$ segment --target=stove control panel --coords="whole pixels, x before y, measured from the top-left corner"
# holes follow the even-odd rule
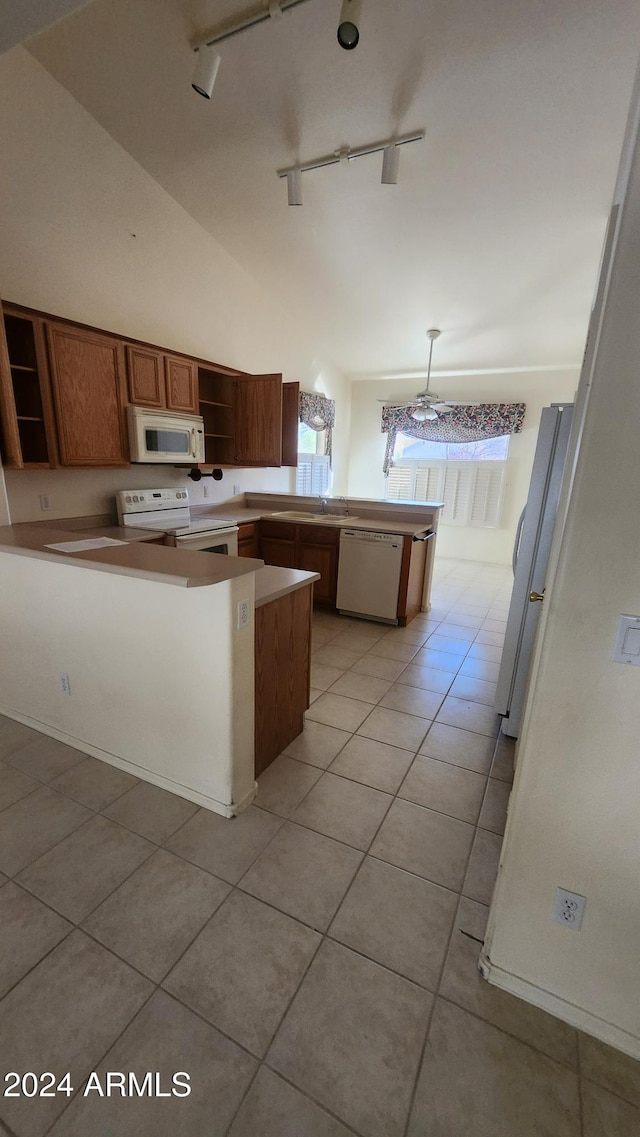
[[[189,504],[188,491],[184,489],[162,489],[140,490],[120,490],[116,495],[116,503],[119,523],[122,523],[122,517],[132,514],[154,511],[167,511],[179,508],[188,510]]]

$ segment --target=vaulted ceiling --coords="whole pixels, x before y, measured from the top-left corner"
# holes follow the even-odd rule
[[[352,53],[341,50],[335,39],[341,0],[311,0],[220,45],[222,63],[210,103],[190,89],[194,57],[189,41],[252,8],[241,0],[95,0],[26,43],[30,51],[173,197],[305,327],[320,350],[348,373],[402,373],[423,368],[427,354],[426,327],[440,326],[437,369],[534,367],[579,364],[640,44],[640,5],[631,0],[364,0],[360,43]],[[425,141],[402,148],[397,186],[380,184],[380,154],[303,174],[303,207],[291,207],[276,169],[329,153],[424,129]]]

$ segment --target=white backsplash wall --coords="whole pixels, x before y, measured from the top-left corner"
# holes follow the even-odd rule
[[[234,486],[240,486],[239,493],[247,491],[290,492],[295,484],[293,471],[288,468],[276,469],[226,469],[220,482],[206,475],[200,482],[193,482],[183,471],[170,466],[134,465],[127,469],[104,469],[92,470],[62,469],[47,471],[4,471],[12,523],[39,521],[111,513],[115,517],[114,496],[117,490],[175,487],[187,487],[191,505],[218,504],[234,497]],[[41,511],[40,495],[47,495],[50,500],[50,511]]]

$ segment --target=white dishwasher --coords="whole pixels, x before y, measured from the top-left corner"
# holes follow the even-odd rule
[[[340,534],[337,592],[337,607],[341,613],[397,624],[398,597],[403,547],[403,537],[397,534],[343,527]]]

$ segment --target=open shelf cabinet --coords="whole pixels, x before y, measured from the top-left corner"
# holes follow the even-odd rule
[[[47,360],[42,321],[5,306],[3,311],[4,319],[4,335],[0,349],[0,406],[2,429],[0,433],[3,463],[9,468],[49,468],[57,464],[54,421]]]

